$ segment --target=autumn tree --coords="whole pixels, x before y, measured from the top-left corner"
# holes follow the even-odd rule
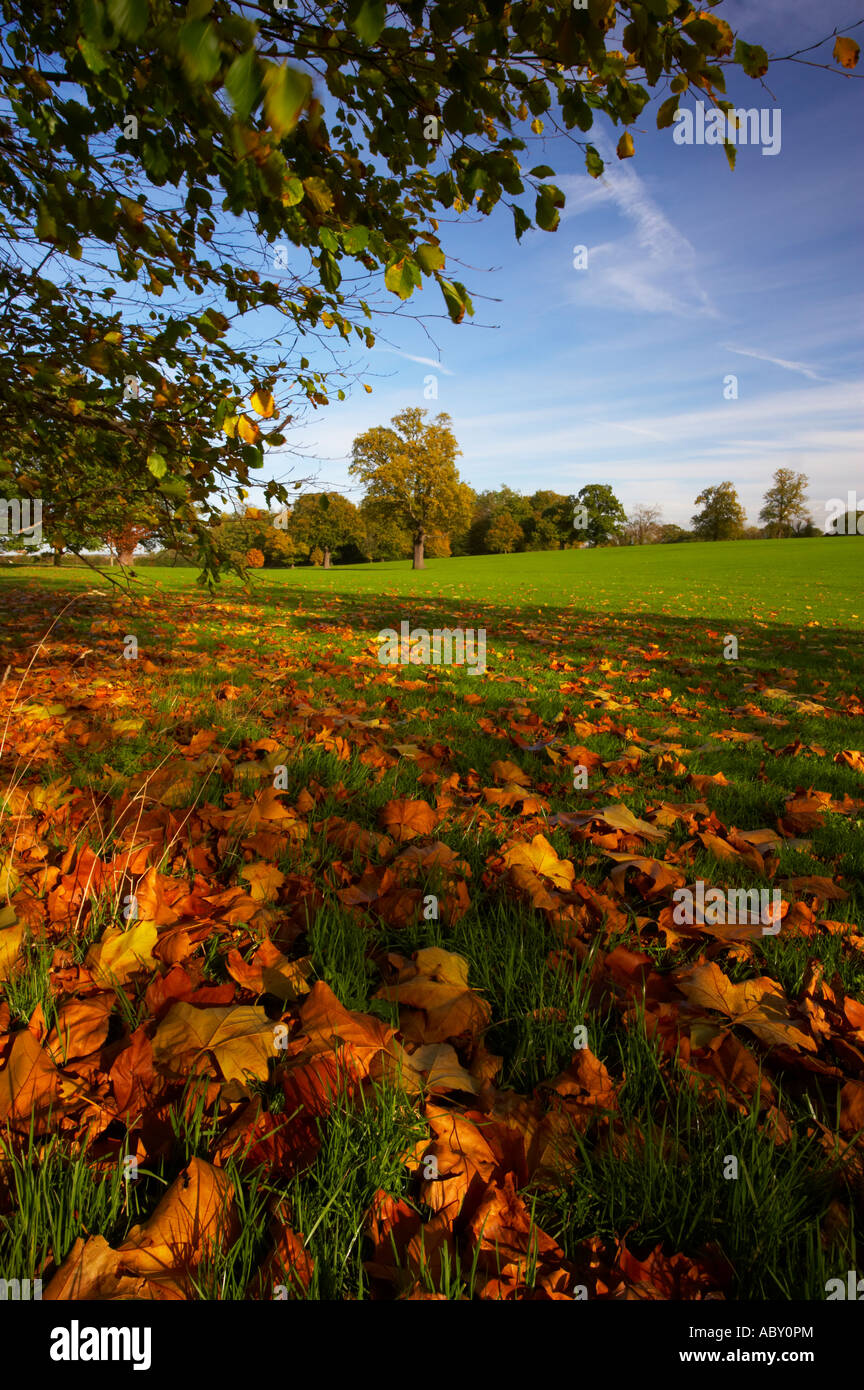
[[[581,488],[578,494],[568,498],[573,534],[596,545],[608,544],[622,537],[627,520],[623,507],[609,484],[590,484]]]
[[[703,509],[692,517],[693,530],[698,538],[712,540],[734,539],[741,534],[746,523],[746,515],[739,501],[736,489],[732,483],[727,481],[704,489],[696,498],[696,505]]]
[[[761,521],[765,524],[769,535],[779,537],[797,535],[810,519],[806,495],[808,480],[806,475],[781,466],[773,475],[773,485],[765,492],[764,503],[759,515]]]
[[[218,0],[73,0],[62,6],[3,0],[0,111],[0,389],[4,415],[0,459],[13,483],[33,452],[55,459],[69,439],[68,475],[87,487],[88,460],[108,458],[118,437],[128,444],[128,468],[140,489],[169,502],[173,516],[197,534],[205,578],[219,568],[209,525],[226,490],[246,490],[303,407],[325,406],[344,375],[314,369],[307,345],[320,335],[329,345],[375,344],[370,294],[381,289],[404,301],[426,281],[435,282],[455,323],[474,312],[468,290],[448,269],[440,231],[442,214],[489,214],[504,201],[519,239],[530,226],[555,231],[565,199],[548,164],[529,166],[526,141],[551,126],[576,135],[592,178],[604,172],[597,146],[585,138],[599,116],[628,128],[641,121],[654,89],[661,98],[655,124],[668,129],[687,92],[725,102],[725,68],[733,63],[758,80],[769,66],[765,50],[738,39],[721,17],[688,3],[594,0],[582,8],[552,0],[468,8],[459,0],[284,0],[268,5]],[[289,500],[285,480],[262,481],[267,503]],[[629,158],[635,146],[626,129],[617,154]],[[124,497],[124,478],[116,477],[112,494]]]
[[[389,509],[367,495],[360,501],[358,511],[362,522],[364,535],[363,552],[372,562],[402,559],[409,552],[411,547],[411,535],[404,525],[396,523]]]
[[[357,509],[349,500],[334,492],[308,493],[298,499],[293,508],[290,525],[290,532],[299,549],[310,553],[314,549],[321,549],[323,568],[330,568],[332,551],[349,542],[359,544],[363,538],[363,524]]]
[[[390,513],[396,522],[409,530],[413,548],[413,569],[425,568],[425,541],[428,530],[462,522],[470,515],[472,491],[460,478],[454,461],[461,453],[451,429],[451,417],[442,413],[429,423],[425,422],[426,410],[410,406],[392,418],[390,427],[376,427],[355,438],[349,472],[360,478],[373,502]]]
[[[103,535],[113,559],[115,555],[120,566],[124,568],[131,568],[134,563],[134,551],[140,546],[146,549],[152,549],[156,545],[153,521],[127,518],[113,525],[108,525],[104,530]]]
[[[486,548],[493,553],[511,553],[518,548],[523,539],[523,533],[522,528],[513,516],[508,511],[501,511],[492,520],[486,535]]]
[[[665,523],[661,525],[659,532],[659,539],[661,543],[666,544],[689,542],[695,539],[693,533],[685,529],[674,523]]]
[[[253,552],[262,556],[262,566],[281,567],[289,563],[298,551],[287,525],[280,525],[284,513],[247,505],[237,512],[223,514],[211,531],[211,541],[215,555],[241,568],[246,567],[249,563],[246,557]]]

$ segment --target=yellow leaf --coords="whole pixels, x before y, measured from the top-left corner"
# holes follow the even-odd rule
[[[251,896],[258,901],[273,899],[278,889],[285,880],[285,875],[273,864],[269,864],[263,861],[259,861],[246,866],[240,874],[250,885]]]
[[[109,985],[113,983],[125,984],[131,975],[142,968],[154,969],[156,964],[151,951],[157,940],[158,930],[155,922],[143,920],[124,932],[113,926],[107,928],[100,941],[88,951],[85,964],[99,984]]]
[[[111,732],[113,736],[136,736],[141,733],[145,726],[147,721],[143,718],[128,718],[114,721],[110,726]]]
[[[533,133],[537,135],[541,134],[544,128],[544,123],[539,118],[535,118],[532,122],[530,127]]]
[[[272,393],[266,390],[261,389],[257,389],[251,396],[251,406],[258,414],[264,418],[271,418],[275,412],[275,405]]]
[[[259,427],[244,414],[239,415],[237,427],[240,437],[246,444],[253,444],[257,441],[259,434]]]
[[[19,951],[23,937],[24,923],[17,920],[15,912],[10,904],[0,909],[0,981],[8,978]]]
[[[13,867],[11,854],[0,854],[0,896],[7,897],[16,889],[20,880],[17,872]]]
[[[619,159],[624,159],[634,156],[634,142],[632,136],[629,132],[625,132],[621,137],[617,146],[617,154]]]
[[[263,1008],[238,1005],[201,1009],[180,1000],[172,1006],[160,1024],[153,1039],[153,1054],[155,1063],[167,1073],[185,1077],[190,1069],[201,1070],[200,1062],[212,1074],[216,1063],[227,1081],[236,1080],[243,1089],[248,1075],[262,1081],[267,1079],[269,1060],[276,1057],[274,1027]]]
[[[860,51],[858,43],[853,39],[840,35],[836,40],[833,52],[834,59],[845,68],[850,69],[855,67],[858,62]]]

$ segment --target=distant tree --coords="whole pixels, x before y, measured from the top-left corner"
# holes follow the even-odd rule
[[[534,551],[548,551],[557,550],[562,547],[561,529],[557,521],[552,516],[543,516],[535,523],[527,548]],[[572,543],[572,521],[571,523],[571,532],[567,537],[567,544]]]
[[[674,523],[665,523],[660,527],[659,540],[664,544],[685,542],[694,540],[693,533]]]
[[[361,502],[358,509],[363,527],[363,552],[371,562],[403,559],[411,550],[411,536],[406,528],[395,523],[388,507],[367,496]]]
[[[549,490],[540,490],[529,499],[533,514],[525,528],[527,548],[534,550],[546,550],[572,546],[574,542],[573,513],[570,497]]]
[[[410,406],[391,419],[392,428],[376,427],[355,438],[350,472],[359,477],[367,489],[367,496],[388,509],[394,521],[410,530],[413,548],[413,569],[425,568],[425,542],[429,530],[467,521],[470,515],[472,492],[460,478],[454,459],[461,453],[451,429],[450,416],[441,413],[433,422],[425,423],[426,410]]]
[[[571,527],[575,538],[597,545],[610,544],[623,536],[627,520],[623,507],[610,486],[603,484],[591,484],[583,487],[576,496],[569,498]],[[585,521],[584,525],[573,525],[574,517],[578,522]]]
[[[637,545],[652,543],[659,539],[661,525],[660,521],[661,513],[659,506],[653,505],[637,504],[628,515],[626,533]]]
[[[486,543],[487,549],[493,553],[511,553],[516,550],[523,539],[522,529],[517,520],[507,511],[502,511],[495,516],[491,523],[487,532]]]
[[[520,527],[520,540],[516,548],[522,548],[530,534],[535,517],[529,499],[506,485],[498,489],[485,491],[473,497],[471,521],[465,541],[465,547],[468,553],[476,554],[491,553],[492,549],[488,543],[489,530],[497,516],[506,512]]]
[[[131,568],[134,563],[134,551],[139,546],[145,549],[153,549],[157,542],[154,534],[155,525],[153,520],[136,520],[128,518],[123,518],[115,522],[106,524],[102,530],[102,537],[108,545],[112,558],[116,555],[119,565],[124,568]]]
[[[284,513],[270,511],[266,509],[249,506],[241,512],[224,514],[210,531],[217,554],[241,568],[247,567],[246,555],[253,550],[260,552],[264,558],[263,563],[269,567],[282,567],[292,560],[296,552],[295,542],[287,529],[288,521]]]
[[[772,488],[766,492],[759,519],[766,524],[767,535],[774,537],[782,537],[796,534],[799,526],[810,520],[806,496],[809,478],[804,474],[784,467],[774,471]]]
[[[692,519],[693,530],[699,538],[713,540],[733,539],[739,537],[746,523],[746,516],[738,498],[736,489],[731,482],[724,482],[703,490],[696,499],[696,506],[702,506],[702,511],[695,514]]]
[[[299,550],[308,553],[314,548],[321,548],[324,568],[330,568],[332,552],[342,546],[350,543],[359,544],[362,539],[363,523],[356,506],[336,492],[308,493],[298,499],[293,508],[289,531]]]

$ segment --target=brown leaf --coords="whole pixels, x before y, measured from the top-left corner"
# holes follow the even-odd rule
[[[816,1052],[817,1045],[814,1039],[799,1027],[779,986],[767,976],[734,985],[714,962],[696,966],[675,976],[678,986],[692,1004],[722,1012],[735,1023],[746,1027],[769,1046],[785,1044]]]
[[[165,1193],[153,1213],[143,1225],[133,1227],[126,1240],[116,1249],[125,1272],[149,1275],[179,1271],[196,1266],[210,1249],[223,1249],[239,1233],[239,1224],[235,1209],[233,1189],[227,1173],[194,1156]]]
[[[419,836],[429,835],[433,832],[436,822],[435,813],[426,801],[402,799],[389,801],[382,809],[379,816],[380,821],[390,836],[398,843],[403,843]]]

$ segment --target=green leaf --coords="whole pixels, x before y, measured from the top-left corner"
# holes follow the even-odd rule
[[[657,129],[663,129],[672,126],[680,101],[680,93],[676,93],[661,104],[657,114]]]
[[[605,167],[604,163],[598,152],[594,146],[589,145],[586,150],[586,167],[587,171],[593,178],[597,178],[601,176]]]
[[[291,207],[299,203],[302,199],[304,195],[304,187],[302,181],[294,175],[290,175],[284,183],[281,195],[281,200],[284,206]]]
[[[410,297],[414,289],[420,281],[420,275],[415,265],[405,256],[387,266],[385,273],[385,284],[388,290],[398,295],[400,299],[405,300]]]
[[[241,121],[245,121],[260,100],[261,86],[257,55],[253,47],[236,57],[230,66],[225,78],[225,85],[231,98],[236,114]]]
[[[369,238],[368,229],[362,226],[354,226],[343,231],[341,235],[343,247],[346,253],[350,255],[356,255],[365,251]]]
[[[108,65],[107,61],[100,49],[86,38],[78,38],[77,45],[88,67],[95,75],[104,71]]]
[[[156,479],[161,479],[167,474],[167,464],[163,455],[154,452],[149,455],[147,459],[147,468]]]
[[[535,211],[535,216],[537,224],[541,229],[552,232],[557,228],[560,218],[558,210],[564,206],[565,199],[563,193],[555,185],[547,184],[541,184],[536,198]]]
[[[364,43],[370,45],[375,43],[383,30],[386,20],[386,5],[385,0],[363,0],[358,12],[354,18],[349,21],[350,27]]]
[[[40,202],[38,210],[36,225],[35,229],[37,238],[43,241],[53,241],[57,239],[58,231],[56,219],[44,203]]]
[[[451,282],[441,277],[438,281],[443,293],[448,313],[452,321],[457,324],[462,322],[466,312],[473,313],[473,307],[465,289],[459,282]]]
[[[304,180],[303,185],[305,192],[320,213],[324,213],[332,210],[334,201],[332,193],[325,179],[315,176]]]
[[[758,45],[749,45],[739,38],[735,45],[734,61],[739,64],[747,75],[754,79],[763,76],[768,69],[769,63],[768,56],[764,48]]]
[[[445,263],[445,256],[440,247],[429,243],[423,243],[415,252],[415,257],[423,271],[430,274],[434,271],[442,268]]]
[[[311,92],[311,82],[309,77],[296,69],[283,65],[268,64],[264,73],[264,108],[269,125],[280,139],[295,128]]]
[[[208,309],[197,321],[197,326],[201,336],[210,342],[216,342],[219,338],[228,328],[228,319],[216,310]]]
[[[149,13],[148,0],[108,0],[108,12],[113,25],[122,36],[132,39],[137,39],[145,30],[149,22]]]
[[[532,224],[530,219],[520,207],[514,205],[513,210],[515,233],[517,240],[521,240],[524,231],[531,227]]]
[[[182,25],[179,36],[179,48],[184,68],[189,78],[194,82],[209,82],[217,73],[221,61],[218,35],[215,24],[201,20],[194,20]]]

